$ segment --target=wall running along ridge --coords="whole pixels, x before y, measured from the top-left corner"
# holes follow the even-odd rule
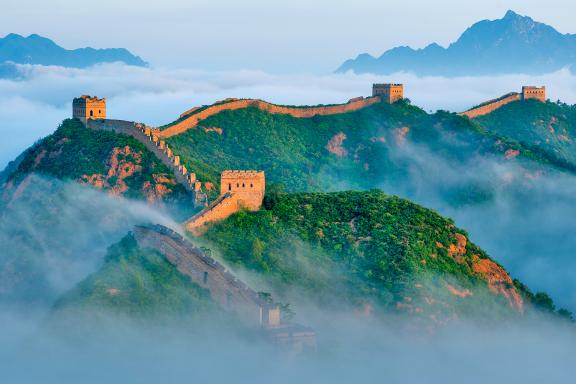
[[[503,98],[492,101],[480,106],[458,114],[472,119],[476,117],[488,114],[498,109],[507,104],[512,102],[521,100],[521,94],[517,93],[513,93],[508,96]]]
[[[355,98],[345,104],[330,106],[300,107],[279,106],[260,100],[246,99],[220,102],[207,107],[199,112],[195,112],[198,108],[193,108],[180,116],[183,120],[172,125],[163,130],[155,132],[160,138],[165,138],[181,134],[197,126],[200,121],[224,111],[242,109],[252,107],[274,114],[286,114],[298,118],[308,118],[317,115],[326,115],[339,114],[358,110],[380,102],[380,97],[370,97],[368,98]]]
[[[265,179],[264,172],[250,171],[228,171],[223,172],[221,178],[221,195],[213,202],[203,210],[188,220],[184,224],[187,229],[194,234],[201,235],[206,228],[206,223],[220,221],[243,209],[257,211],[261,208],[265,190]],[[115,132],[133,137],[146,146],[161,161],[173,172],[177,182],[184,186],[194,197],[195,206],[207,206],[207,196],[202,190],[202,183],[196,179],[196,174],[188,171],[184,165],[180,164],[180,157],[174,154],[167,144],[156,136],[157,131],[143,124],[120,120],[91,120],[86,123],[88,128]]]
[[[280,327],[280,310],[278,306],[268,303],[246,284],[234,276],[226,268],[175,232],[160,225],[140,226],[135,227],[133,234],[140,247],[145,248],[151,248],[159,252],[183,274],[189,277],[192,282],[204,288],[208,289],[213,300],[226,310],[237,313],[249,326]]]
[[[149,150],[154,153],[157,158],[173,172],[177,182],[184,186],[190,192],[194,194],[195,202],[198,205],[206,205],[206,196],[202,191],[202,183],[196,179],[196,174],[188,171],[186,167],[180,163],[180,157],[174,154],[167,144],[154,135],[155,130],[142,124],[123,120],[99,119],[101,120],[89,120],[86,124],[88,128],[115,132],[133,137],[143,144]]]
[[[222,172],[221,177],[221,194],[212,204],[199,213],[188,220],[185,224],[186,229],[196,235],[200,235],[207,229],[206,224],[213,222],[224,220],[233,214],[241,210],[257,211],[261,209],[265,192],[265,175],[263,171],[237,171],[227,170]]]

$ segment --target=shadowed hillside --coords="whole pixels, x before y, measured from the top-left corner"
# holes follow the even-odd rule
[[[537,148],[545,153],[551,158],[555,158],[558,163],[563,163],[572,170],[576,170],[576,106],[570,106],[565,104],[548,102],[542,103],[535,101],[510,103],[487,115],[479,117],[475,120],[486,129],[519,142],[528,148]]]
[[[469,318],[484,321],[494,321],[528,313],[535,307],[541,308],[540,299],[528,291],[526,287],[511,278],[508,273],[481,249],[467,240],[467,233],[434,212],[399,198],[388,196],[378,191],[364,192],[269,194],[265,200],[266,210],[253,213],[246,212],[237,214],[223,222],[213,225],[203,238],[231,265],[251,271],[259,275],[279,293],[288,296],[293,303],[312,301],[325,308],[365,312],[369,315],[381,316],[389,311],[398,311],[437,325],[459,318]]]

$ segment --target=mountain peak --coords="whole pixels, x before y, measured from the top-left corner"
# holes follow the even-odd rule
[[[337,71],[342,72],[351,70],[357,73],[370,73],[388,75],[399,72],[410,72],[420,75],[464,76],[522,73],[531,74],[544,74],[554,72],[566,67],[576,70],[576,35],[562,34],[551,26],[537,21],[528,16],[521,15],[512,10],[508,10],[502,19],[480,21],[467,28],[457,40],[446,48],[431,44],[424,49],[414,50],[407,47],[392,48],[373,60],[348,61]]]
[[[7,62],[19,64],[58,65],[60,66],[82,68],[101,63],[121,62],[128,65],[143,66],[148,65],[139,57],[134,55],[127,50],[122,48],[118,49],[117,48],[111,49],[107,48],[103,49],[82,48],[70,50],[64,48],[60,46],[52,40],[37,34],[31,34],[26,37],[15,33],[11,33],[0,39],[0,64]]]
[[[9,33],[3,38],[7,40],[13,40],[21,39],[25,38],[21,35],[14,33]],[[1,38],[0,38],[1,41],[3,39]]]
[[[508,10],[503,18],[504,19],[515,19],[523,17],[512,10]]]

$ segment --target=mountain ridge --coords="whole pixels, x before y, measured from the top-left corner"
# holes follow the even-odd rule
[[[62,47],[50,39],[36,34],[32,34],[26,37],[15,33],[11,33],[0,39],[0,63],[3,67],[0,76],[10,77],[14,77],[15,68],[17,64],[53,65],[74,68],[84,68],[103,63],[121,62],[127,65],[138,66],[145,66],[148,64],[138,56],[134,55],[125,48],[109,48],[97,49],[89,47],[73,49],[69,50]]]
[[[349,71],[359,73],[389,74],[397,72],[413,72],[418,75],[438,75],[450,77],[472,75],[490,75],[514,73],[539,74],[553,72],[576,64],[576,34],[562,34],[551,26],[538,22],[527,16],[522,16],[510,10],[500,19],[479,21],[464,31],[458,39],[445,49],[436,43],[432,43],[421,49],[414,49],[406,46],[396,47],[386,51],[379,57],[364,53],[346,61],[335,72],[343,73]]]

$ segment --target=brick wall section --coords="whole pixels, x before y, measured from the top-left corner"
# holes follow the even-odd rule
[[[237,195],[230,193],[226,193],[220,196],[205,209],[185,222],[186,229],[196,235],[200,235],[207,229],[206,224],[219,221],[224,220],[240,210],[242,208]]]
[[[506,97],[493,102],[490,102],[473,109],[460,113],[461,116],[466,116],[470,118],[474,118],[480,116],[488,114],[505,105],[512,102],[521,100],[521,95],[518,93],[514,93]]]
[[[174,155],[168,145],[163,141],[158,139],[154,134],[155,130],[138,123],[127,121],[106,119],[108,120],[91,120],[87,122],[87,128],[105,130],[127,135],[133,137],[146,146],[146,148],[155,154],[157,158],[171,170],[172,170],[178,183],[182,184],[190,192],[198,192],[199,186],[194,173],[190,173],[185,167],[181,165],[179,156]]]
[[[194,234],[199,235],[203,233],[206,229],[206,224],[223,220],[235,213],[243,209],[251,211],[257,211],[261,209],[265,192],[265,175],[263,171],[249,171],[227,170],[221,173],[221,193],[219,198],[202,211],[188,220],[185,224],[186,229]]]
[[[226,310],[235,312],[249,325],[269,327],[276,327],[280,325],[279,306],[271,305],[262,300],[256,292],[236,277],[222,265],[175,232],[165,227],[158,225],[152,226],[139,226],[134,229],[134,236],[138,244],[143,248],[152,248],[160,253],[183,274],[189,277],[192,282],[204,288],[208,289],[213,300]]]
[[[522,99],[525,100],[531,99],[535,99],[539,101],[544,102],[546,101],[546,90],[544,86],[543,87],[527,86],[523,86],[522,89]]]
[[[239,206],[252,211],[258,211],[261,207],[265,192],[265,173],[262,171],[228,170],[227,170],[221,173],[221,195],[228,193],[234,194],[237,198]]]
[[[345,104],[330,106],[300,107],[279,106],[260,100],[249,99],[235,100],[223,103],[215,104],[204,109],[197,113],[193,110],[180,116],[189,116],[189,117],[163,130],[158,132],[158,136],[164,138],[177,135],[197,126],[198,122],[223,111],[242,109],[250,107],[258,108],[273,114],[286,114],[298,118],[308,118],[317,115],[326,115],[339,114],[358,110],[380,102],[380,97],[372,97],[368,98],[356,98]]]

